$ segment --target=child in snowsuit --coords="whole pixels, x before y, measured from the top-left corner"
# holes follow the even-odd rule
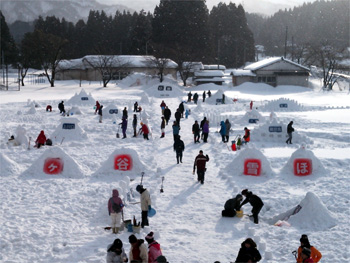
[[[176,139],[179,135],[180,128],[177,122],[175,121],[174,121],[172,126],[173,132],[173,136],[175,142],[176,140]]]
[[[129,238],[129,242],[131,245],[131,246],[129,254],[129,258],[130,262],[148,263],[148,254],[146,245],[144,244],[144,240],[140,239],[137,239],[135,235],[130,235]]]
[[[244,137],[243,135],[244,143],[248,143],[250,140],[250,131],[246,126],[244,129],[245,133]]]
[[[136,188],[136,191],[140,193],[140,197],[141,211],[142,220],[141,221],[141,227],[144,228],[144,226],[149,226],[148,217],[148,211],[151,210],[151,200],[150,195],[147,189],[143,188],[143,186],[142,185],[138,185]]]
[[[245,199],[240,206],[240,208],[244,205],[249,202],[251,205],[252,206],[252,210],[251,211],[254,219],[254,223],[257,224],[258,224],[258,215],[264,204],[260,198],[256,195],[255,195],[247,189],[245,189],[242,191],[242,195],[246,197]]]
[[[113,243],[113,244],[108,245],[107,249],[107,253],[106,262],[109,263],[117,263],[128,262],[128,259],[124,249],[122,241],[119,239],[115,239]]]
[[[161,252],[160,244],[154,240],[154,233],[152,232],[150,232],[145,238],[148,244],[148,262],[151,263],[156,262],[157,258],[162,255],[162,250]]]
[[[166,105],[164,101],[164,99],[160,105],[162,114],[163,116],[164,114],[164,112]]]
[[[60,114],[63,114],[61,113],[65,114],[64,101],[60,101],[62,102],[58,104],[58,109],[60,110]]]
[[[117,234],[121,225],[121,220],[122,216],[121,213],[124,205],[120,197],[119,198],[119,193],[117,189],[113,189],[112,192],[112,196],[108,201],[108,210],[111,220],[111,225],[113,233]]]
[[[310,253],[309,257],[311,256],[312,259],[314,263],[315,263],[319,262],[322,257],[322,255],[315,247],[310,245],[307,235],[303,234],[300,239],[300,247],[298,248],[298,252],[297,263],[301,263],[304,262],[301,255],[303,249],[305,248],[309,249],[311,254]]]
[[[241,194],[238,194],[236,197],[231,199],[227,200],[224,206],[224,210],[222,210],[222,216],[225,217],[233,217],[236,215],[236,211],[239,211],[240,206],[240,202],[241,202],[243,198]]]
[[[261,256],[258,250],[257,251],[257,246],[255,242],[250,238],[247,238],[242,244],[235,262],[238,263],[249,262],[253,262],[253,263],[257,262],[261,260]]]
[[[178,134],[177,138],[176,138],[173,146],[174,150],[176,153],[177,164],[179,164],[179,160],[182,164],[182,160],[183,152],[185,148],[184,142],[180,139],[182,137],[179,135]]]
[[[141,123],[141,127],[139,133],[140,131],[140,135],[142,133],[145,140],[149,140],[148,136],[149,132],[149,130],[146,124],[145,124],[141,122],[140,125]]]
[[[45,145],[46,141],[46,137],[43,130],[41,130],[41,131],[37,138],[35,142],[36,143],[36,147],[39,148],[43,145]]]

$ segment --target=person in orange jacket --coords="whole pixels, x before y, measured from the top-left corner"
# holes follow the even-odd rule
[[[248,143],[250,140],[250,130],[246,127],[244,128],[245,134],[243,137],[245,143]]]
[[[37,138],[35,142],[36,143],[36,147],[39,148],[43,145],[45,145],[46,141],[46,137],[43,130],[41,130],[41,131]]]
[[[307,248],[310,249],[311,253],[311,257],[314,263],[315,263],[319,262],[322,257],[322,254],[314,247],[310,245],[307,235],[303,234],[300,239],[300,243],[301,243],[300,247],[298,248],[298,252],[297,263],[300,263],[304,262],[301,253],[302,255],[303,248]]]

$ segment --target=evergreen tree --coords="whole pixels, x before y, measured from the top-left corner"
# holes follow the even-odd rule
[[[10,32],[4,16],[3,15],[1,11],[0,12],[0,21],[1,41],[0,64],[2,64],[3,61],[6,65],[12,64],[16,64],[16,63],[18,59],[18,50],[16,46],[15,42]]]
[[[131,32],[130,41],[131,39],[131,46],[129,50],[130,55],[131,54],[138,55],[144,55],[148,54],[148,47],[152,32],[151,17],[145,15],[143,10],[141,10],[139,14],[136,14],[136,19],[135,24]]]

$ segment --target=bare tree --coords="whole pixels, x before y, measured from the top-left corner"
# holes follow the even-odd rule
[[[164,76],[164,72],[168,65],[170,61],[170,59],[157,57],[153,56],[150,56],[146,58],[146,63],[148,67],[155,68],[158,70],[158,74],[160,79],[160,82],[163,82]]]

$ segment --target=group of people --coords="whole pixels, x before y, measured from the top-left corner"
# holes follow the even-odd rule
[[[198,103],[198,99],[199,97],[198,93],[193,94],[193,97],[191,92],[191,91],[187,94],[188,98],[187,102],[191,102],[193,99],[193,101],[196,105]],[[202,96],[203,102],[205,102],[206,96],[207,94],[209,98],[211,97],[211,92],[209,89],[207,93],[204,90]]]

